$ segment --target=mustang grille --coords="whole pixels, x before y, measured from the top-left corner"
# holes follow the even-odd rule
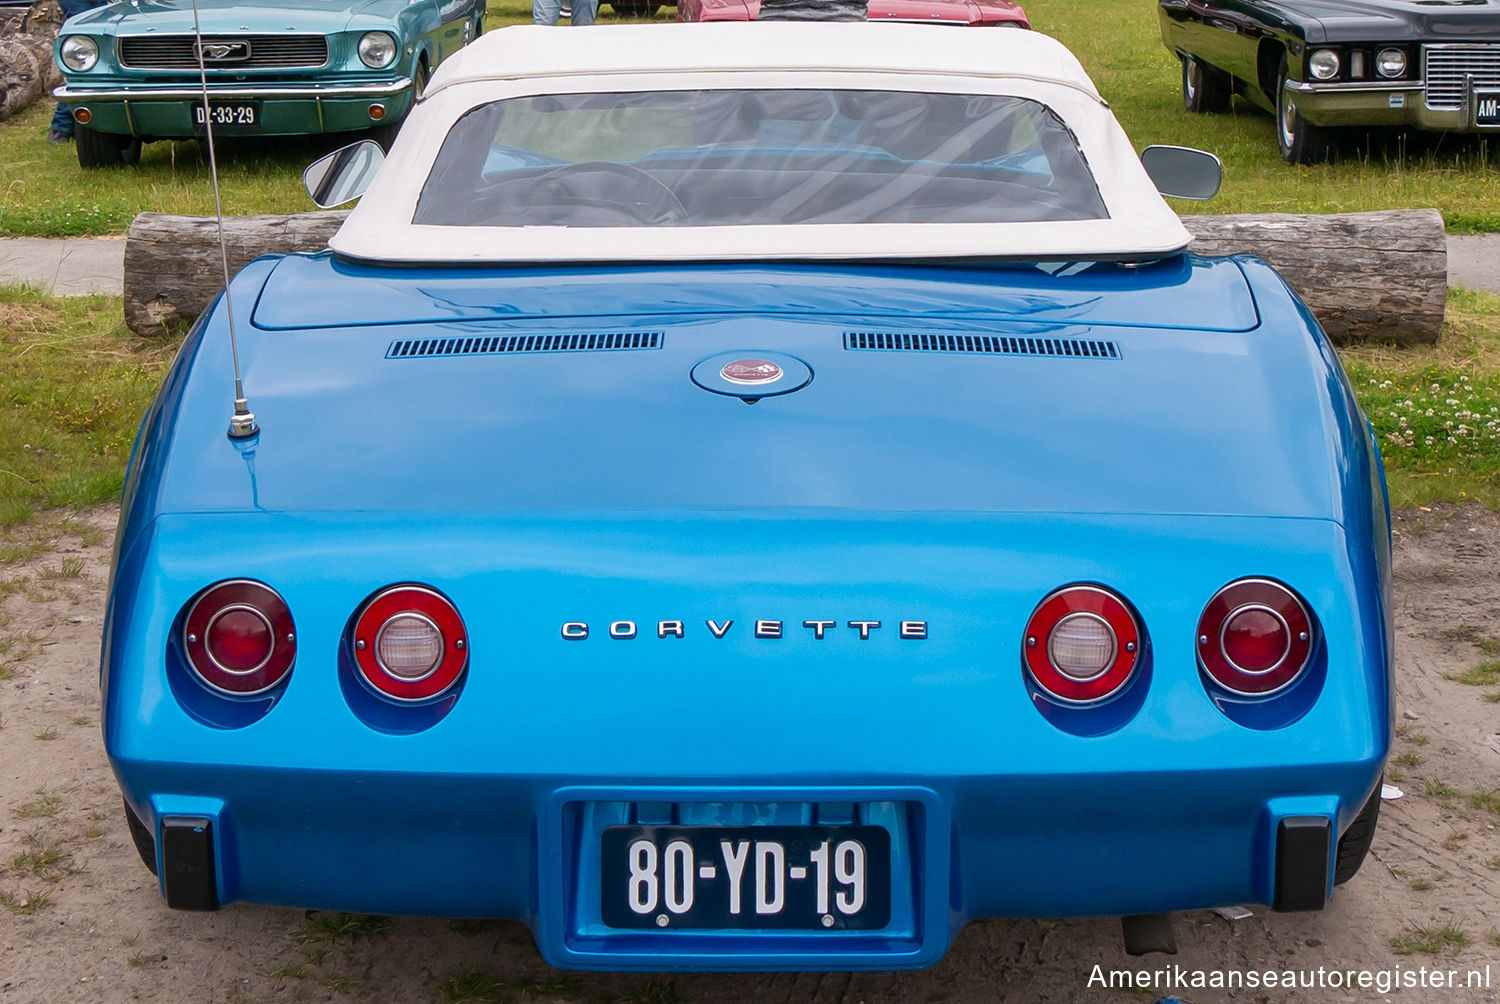
[[[1488,89],[1500,88],[1500,44],[1478,44],[1470,45],[1446,44],[1425,46],[1423,52],[1426,92],[1425,103],[1428,108],[1438,110],[1455,110],[1462,107],[1466,90],[1465,77],[1472,77],[1475,88]]]
[[[849,331],[844,334],[845,348],[849,350],[924,352],[1119,359],[1120,353],[1117,343],[1105,340],[1045,338],[990,335],[969,335]]]
[[[385,357],[389,359],[441,356],[487,355],[521,353],[639,350],[660,349],[663,332],[608,332],[547,335],[521,335],[411,339],[392,342]]]
[[[210,71],[240,71],[249,69],[308,68],[325,66],[328,61],[328,44],[326,36],[315,34],[295,34],[204,36],[205,68]],[[130,36],[119,39],[119,59],[122,66],[134,68],[196,70],[198,65],[193,35],[168,35],[164,36]],[[224,58],[215,58],[210,54],[216,45],[231,47]]]

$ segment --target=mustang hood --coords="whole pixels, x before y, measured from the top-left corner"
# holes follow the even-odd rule
[[[228,31],[275,32],[289,31],[328,33],[345,30],[352,15],[364,13],[392,17],[401,5],[397,0],[305,0],[291,3],[243,2],[236,0],[198,0],[202,29],[206,35]],[[137,34],[151,31],[165,34],[192,33],[194,25],[192,7],[177,0],[139,0],[129,3],[114,3],[87,13],[76,22],[81,25],[108,26],[124,33]]]
[[[1356,435],[1332,356],[1306,337],[1305,320],[1270,269],[1254,261],[1177,258],[1149,267],[1095,266],[1070,277],[1021,268],[690,267],[557,273],[349,268],[326,255],[257,261],[236,280],[244,381],[263,432],[238,448],[226,438],[233,373],[222,309],[188,341],[156,415],[171,449],[135,461],[154,470],[155,511],[623,511],[1114,512],[1338,516],[1340,443]],[[723,361],[779,359],[796,391],[759,398],[720,377]],[[1277,316],[1261,318],[1247,273],[1272,293]]]

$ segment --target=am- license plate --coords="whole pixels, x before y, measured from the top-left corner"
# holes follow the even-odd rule
[[[256,101],[243,101],[241,102],[210,102],[206,115],[203,103],[197,102],[192,105],[194,127],[200,131],[205,130],[205,121],[211,121],[215,130],[243,132],[259,130],[260,124],[260,103]]]
[[[1474,95],[1476,125],[1500,125],[1500,92],[1492,91],[1487,92],[1477,91]]]
[[[767,826],[745,827],[621,826],[604,829],[601,844],[601,912],[604,923],[614,928],[871,930],[888,926],[891,912],[891,842],[889,832],[880,826]]]

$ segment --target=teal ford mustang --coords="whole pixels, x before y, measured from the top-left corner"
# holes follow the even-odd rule
[[[374,129],[386,146],[435,67],[484,30],[484,0],[286,0],[246,3],[235,0],[199,0],[200,43],[194,36],[194,8],[184,0],[140,0],[109,4],[70,19],[59,34],[54,52],[67,82],[54,93],[73,108],[79,164],[88,168],[133,163],[143,141],[201,136],[210,117],[217,135],[290,135]],[[210,100],[204,109],[199,50]]]

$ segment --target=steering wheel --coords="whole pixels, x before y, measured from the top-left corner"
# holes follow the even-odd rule
[[[604,161],[586,161],[559,167],[535,179],[526,189],[523,198],[532,203],[551,203],[557,205],[573,205],[624,212],[639,223],[656,224],[685,218],[689,213],[670,187],[646,171],[626,164]]]

